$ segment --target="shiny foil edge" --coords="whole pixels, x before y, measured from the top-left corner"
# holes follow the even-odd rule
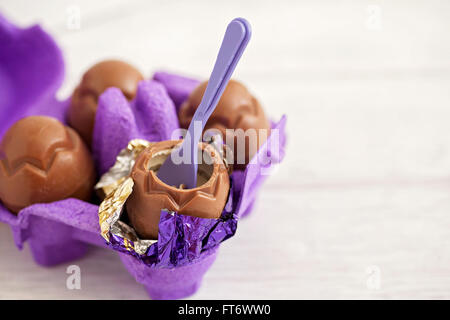
[[[133,228],[122,221],[120,219],[126,201],[131,194],[133,189],[134,183],[130,175],[136,159],[142,151],[152,144],[148,141],[140,139],[134,139],[129,142],[127,146],[119,154],[113,167],[101,177],[95,188],[97,192],[106,196],[99,207],[99,221],[101,232],[101,236],[110,244],[112,235],[119,238],[123,241],[125,248],[129,251],[134,251],[139,254],[145,254],[150,246],[158,240],[140,240]]]
[[[94,188],[97,193],[101,198],[105,198],[109,194],[118,188],[119,185],[129,176],[134,165],[135,161],[137,157],[141,152],[152,144],[151,142],[141,139],[134,139],[129,142],[126,148],[122,149],[118,155],[115,163],[106,173],[102,175],[100,179]]]
[[[149,248],[159,240],[143,240],[139,238],[133,227],[120,220],[126,202],[133,190],[134,182],[130,176],[133,167],[136,159],[143,150],[152,145],[151,142],[141,139],[134,139],[129,142],[126,148],[122,149],[116,159],[115,163],[100,179],[95,188],[98,194],[103,194],[104,198],[99,207],[99,219],[101,235],[109,244],[123,252],[128,252],[141,258],[148,254]],[[205,142],[209,144],[223,156],[224,149],[222,144],[213,138]],[[177,215],[177,212],[166,212],[171,216]],[[227,169],[230,170],[224,158],[222,158]],[[235,233],[235,226],[230,233],[228,236]]]

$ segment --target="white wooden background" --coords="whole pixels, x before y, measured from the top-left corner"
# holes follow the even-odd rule
[[[156,70],[165,69],[206,78],[211,70],[226,24],[236,16],[244,16],[253,24],[253,38],[234,76],[245,82],[264,104],[268,114],[275,119],[286,113],[288,117],[289,145],[285,162],[263,188],[259,202],[252,216],[240,222],[237,235],[222,246],[218,259],[205,277],[203,286],[192,298],[220,299],[367,298],[450,298],[450,41],[450,2],[444,1],[256,1],[76,1],[12,1],[0,0],[0,11],[24,26],[39,22],[55,37],[64,50],[68,76],[58,96],[68,97],[85,69],[98,60],[109,57],[124,58],[138,66],[149,76]],[[146,292],[124,269],[114,252],[93,248],[86,257],[76,262],[82,270],[82,290],[66,290],[66,265],[47,269],[35,266],[27,248],[21,252],[16,250],[8,227],[0,224],[0,298],[129,299],[147,298]],[[78,31],[67,27],[67,9],[73,5],[81,9],[81,25]]]

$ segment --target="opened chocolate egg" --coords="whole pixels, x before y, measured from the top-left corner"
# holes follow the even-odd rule
[[[77,133],[54,118],[41,116],[31,116],[18,121],[5,133],[0,146],[0,199],[7,208],[16,213],[25,207],[35,203],[46,203],[73,197],[84,200],[90,200],[95,180],[95,173],[93,161],[87,147]]]
[[[117,60],[105,60],[91,67],[83,76],[81,82],[75,90],[72,96],[68,112],[68,124],[72,127],[79,133],[89,147],[91,144],[93,131],[99,96],[109,87],[116,87],[120,89],[128,100],[132,100],[135,96],[137,91],[138,82],[143,80],[143,76],[136,68],[125,62]]]
[[[131,224],[142,239],[158,239],[158,227],[161,210],[175,211],[180,214],[204,218],[219,218],[227,201],[230,185],[227,168],[219,154],[212,146],[204,143],[199,144],[199,160],[202,156],[203,162],[198,164],[197,188],[185,189],[181,186],[171,186],[166,184],[157,177],[157,171],[171,153],[172,149],[181,143],[181,141],[172,140],[154,143],[143,151],[137,158],[131,174],[134,184],[133,190],[126,202],[126,208]]]
[[[234,80],[230,80],[216,108],[210,117],[205,127],[205,131],[213,128],[220,131],[226,144],[230,147],[233,152],[233,167],[239,170],[243,170],[270,134],[270,124],[260,104],[256,98],[252,96],[245,86],[239,82]],[[181,128],[188,128],[194,114],[200,103],[207,86],[207,82],[203,82],[191,93],[189,97],[181,106],[179,112],[179,120]],[[230,131],[227,134],[226,129],[234,129],[234,132]]]

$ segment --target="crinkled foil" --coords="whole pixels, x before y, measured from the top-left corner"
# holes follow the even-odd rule
[[[234,235],[237,227],[237,217],[235,213],[236,203],[233,199],[233,184],[231,179],[231,186],[227,203],[219,219],[209,219],[180,215],[175,212],[162,210],[160,219],[158,240],[150,240],[140,239],[133,228],[121,219],[126,201],[132,192],[134,183],[130,175],[133,166],[138,155],[146,148],[152,144],[148,141],[136,139],[129,142],[128,146],[120,152],[113,167],[102,176],[96,187],[97,191],[105,195],[104,199],[99,208],[99,220],[102,236],[115,250],[133,255],[149,266],[172,267],[184,265],[198,259],[201,253],[218,245],[223,241]]]
[[[146,140],[136,139],[129,142],[128,146],[120,152],[113,167],[106,173],[101,178],[95,187],[99,194],[106,195],[99,208],[99,220],[102,237],[109,243],[111,239],[110,234],[112,234],[123,239],[124,247],[129,251],[135,251],[139,254],[145,254],[149,246],[157,241],[155,240],[139,240],[133,228],[120,220],[121,215],[126,201],[132,192],[134,183],[129,175],[137,157],[143,150],[152,144]]]
[[[117,157],[115,164],[111,167],[109,171],[104,174],[96,185],[95,188],[100,197],[104,198],[111,192],[115,190],[129,175],[134,165],[135,161],[137,157],[143,150],[151,145],[151,143],[145,140],[141,139],[134,139],[129,142],[126,148],[121,151]]]

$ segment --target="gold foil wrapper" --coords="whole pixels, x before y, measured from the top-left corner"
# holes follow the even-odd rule
[[[134,183],[130,175],[136,159],[143,150],[152,144],[146,140],[136,139],[129,142],[126,148],[121,151],[117,157],[114,165],[101,178],[95,187],[97,193],[105,197],[99,208],[99,220],[102,236],[106,241],[110,242],[110,233],[122,238],[128,251],[134,251],[139,254],[144,254],[152,244],[158,240],[140,240],[133,228],[122,221],[120,219],[126,201],[132,192]]]
[[[109,193],[104,200],[100,205],[99,210],[99,219],[101,231],[101,235],[105,238],[105,240],[109,241],[109,233],[110,229],[119,219],[123,209],[124,204],[131,193],[134,185],[132,178],[127,178],[121,183],[117,187],[117,189]]]
[[[126,250],[135,252],[144,256],[150,246],[158,240],[144,240],[140,239],[133,228],[120,220],[126,201],[133,191],[134,182],[130,176],[133,167],[137,158],[141,152],[153,143],[140,139],[134,139],[129,142],[126,148],[122,149],[117,157],[115,163],[100,179],[95,188],[96,192],[104,199],[100,205],[99,210],[99,220],[102,237],[108,242],[110,242],[110,234],[114,235],[122,239]],[[216,140],[213,138],[208,143],[213,144],[215,148],[223,154],[222,144],[215,145]]]
[[[121,151],[117,157],[114,165],[102,176],[97,184],[96,183],[95,189],[98,194],[101,198],[104,198],[110,193],[117,189],[119,185],[129,176],[134,165],[135,161],[137,157],[143,150],[151,145],[151,143],[145,140],[139,139],[134,139],[129,142],[126,148]]]

